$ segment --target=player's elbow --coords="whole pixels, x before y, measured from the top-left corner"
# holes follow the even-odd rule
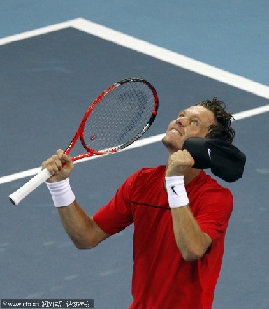
[[[181,251],[182,256],[184,260],[188,262],[195,261],[201,258],[202,258],[205,253],[205,251],[201,248],[194,248],[190,249],[186,249]]]
[[[97,246],[98,244],[99,243],[95,243],[91,241],[87,241],[78,239],[71,238],[75,247],[82,250],[82,249],[86,250],[84,249],[91,249]]]
[[[96,246],[90,245],[86,244],[88,245],[78,243],[74,243],[75,247],[78,249],[82,250],[85,249],[83,250],[87,249],[91,249],[95,247]]]
[[[190,253],[182,255],[184,260],[187,262],[190,262],[195,261],[199,259],[204,255],[202,253],[201,255],[199,254]]]
[[[211,239],[207,234],[203,233],[202,236],[201,240],[197,242],[192,242],[182,248],[182,250],[181,251],[179,245],[178,247],[182,254],[183,259],[186,261],[194,261],[202,258],[210,249],[212,244],[212,240]]]
[[[90,244],[84,245],[86,244],[77,244],[76,242],[75,247],[80,250],[91,249],[97,246],[97,244],[94,245]]]

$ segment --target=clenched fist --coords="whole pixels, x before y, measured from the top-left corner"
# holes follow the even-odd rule
[[[179,151],[173,153],[170,157],[168,161],[168,165],[166,171],[166,176],[184,176],[186,172],[187,171],[193,166],[195,162],[193,158],[190,153],[186,150],[177,150]]]

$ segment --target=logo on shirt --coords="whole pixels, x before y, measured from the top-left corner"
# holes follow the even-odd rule
[[[212,160],[211,155],[211,149],[208,148],[208,155],[210,159],[211,160]]]
[[[178,195],[174,188],[175,188],[175,186],[171,186],[171,190],[177,195]]]

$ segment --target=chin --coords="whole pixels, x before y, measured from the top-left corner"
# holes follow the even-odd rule
[[[167,136],[164,136],[162,140],[163,145],[167,148],[169,152],[174,152],[180,150],[182,150],[182,148],[184,141],[177,141],[169,139]]]

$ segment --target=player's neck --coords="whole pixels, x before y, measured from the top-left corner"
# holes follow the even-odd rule
[[[184,176],[184,181],[185,185],[189,183],[196,177],[200,174],[201,170],[202,169],[197,169],[191,168]]]

